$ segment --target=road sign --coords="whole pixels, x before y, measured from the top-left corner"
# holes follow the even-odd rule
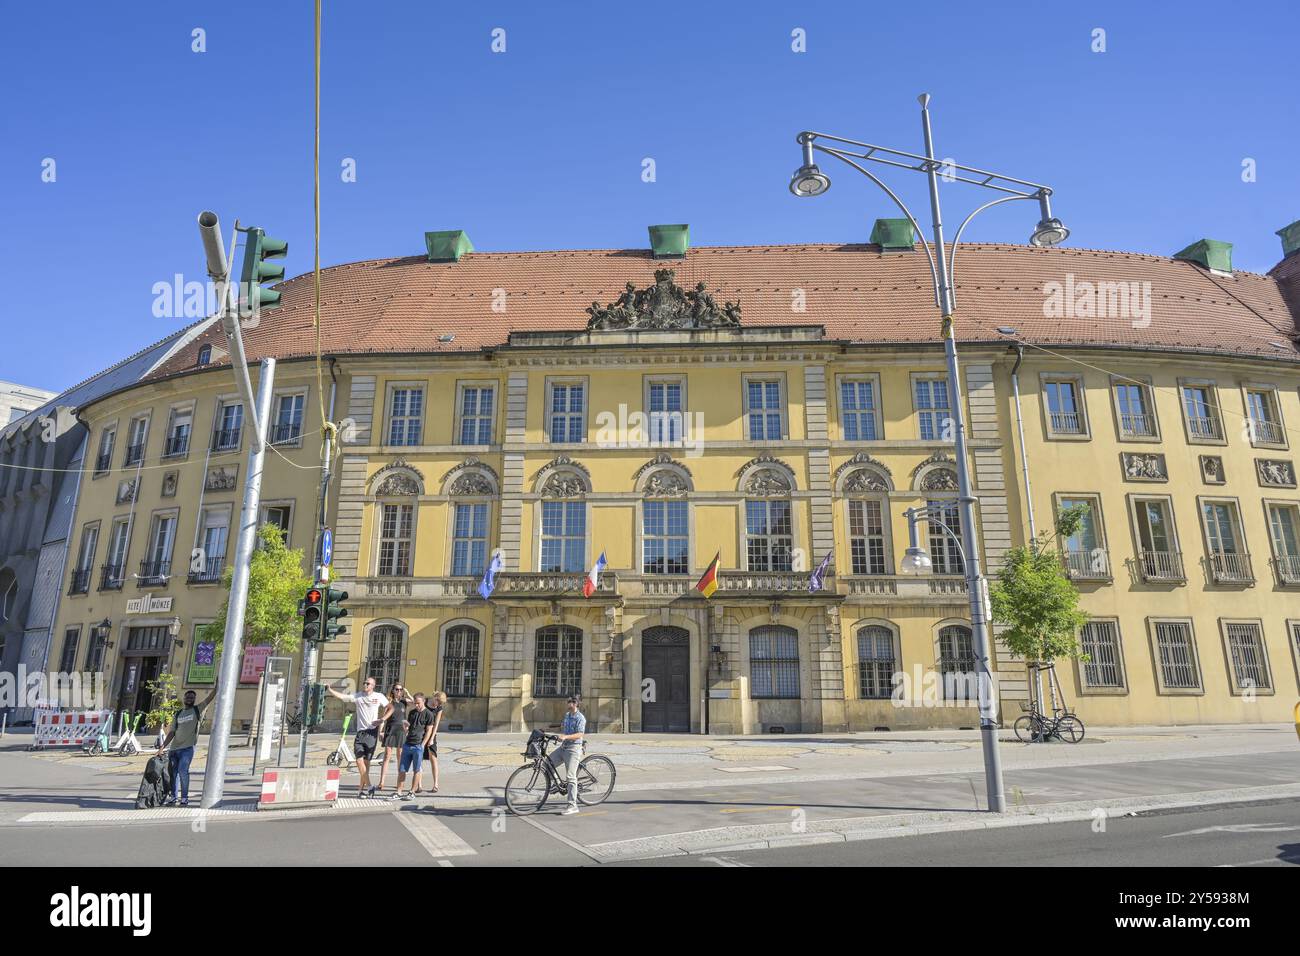
[[[332,530],[328,527],[323,529],[321,541],[321,564],[327,567],[332,564]]]

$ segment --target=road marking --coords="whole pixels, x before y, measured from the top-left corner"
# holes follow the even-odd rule
[[[722,767],[713,768],[721,772],[734,773],[773,771],[789,771],[795,769],[790,767],[775,765],[767,765],[763,766]]]
[[[792,805],[779,806],[731,809],[723,809],[719,812],[731,814],[780,811],[800,809]]]
[[[1264,859],[1232,864],[1218,864],[1215,868],[1229,868],[1250,866],[1263,865],[1280,865],[1288,862],[1279,857],[1273,857]]]
[[[701,857],[701,862],[710,862],[722,867],[741,867],[750,868],[749,864],[739,862],[723,857],[710,857]]]
[[[1239,833],[1258,833],[1287,832],[1300,830],[1300,826],[1287,825],[1282,823],[1245,823],[1239,824],[1211,826],[1194,830],[1165,835],[1164,838],[1193,835],[1198,835],[1216,832]]]
[[[452,867],[455,865],[448,859],[443,858],[437,861],[440,866],[445,867]]]
[[[434,816],[422,813],[394,811],[392,815],[410,832],[432,857],[437,858],[456,856],[475,855],[477,851],[458,836],[446,825]]]
[[[607,862],[604,858],[594,853],[585,846],[559,833],[547,826],[535,820],[530,816],[519,817],[526,823],[553,838],[599,863]]]

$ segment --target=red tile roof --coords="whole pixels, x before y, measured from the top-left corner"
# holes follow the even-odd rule
[[[656,268],[672,267],[683,289],[703,280],[718,302],[739,301],[742,325],[824,325],[828,338],[869,344],[935,342],[937,322],[929,270],[923,251],[883,254],[876,245],[800,245],[692,248],[682,260],[653,260],[648,250],[581,250],[467,254],[458,262],[430,262],[423,256],[355,262],[322,270],[322,350],[327,354],[466,352],[504,344],[511,331],[582,330],[587,321],[586,306],[613,302],[629,281],[641,287],[651,284]],[[1145,254],[1001,244],[963,244],[956,258],[957,332],[963,341],[994,341],[997,326],[1015,326],[1026,341],[1052,346],[1092,345],[1231,353],[1299,361],[1297,321],[1285,304],[1277,279],[1244,272],[1218,277],[1191,263]],[[244,331],[249,360],[269,355],[287,358],[314,354],[312,275],[308,273],[281,284],[282,306],[261,314],[259,326]],[[1131,317],[1044,317],[1045,289],[1069,276],[1075,284],[1109,282],[1150,283],[1151,322],[1143,327]],[[154,373],[157,377],[193,369],[200,346],[213,342],[215,357],[224,361],[224,340],[215,326]],[[791,310],[793,289],[805,290],[806,311]],[[506,311],[491,309],[498,288],[506,293]]]

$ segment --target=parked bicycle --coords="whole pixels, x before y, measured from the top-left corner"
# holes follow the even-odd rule
[[[527,762],[512,773],[506,784],[505,796],[507,807],[516,815],[528,815],[541,809],[551,795],[567,796],[567,786],[548,757],[548,745],[558,742],[558,736],[532,731],[523,754]],[[612,761],[603,755],[593,754],[585,757],[578,763],[577,778],[577,796],[582,805],[593,806],[602,803],[613,792],[617,772]]]
[[[1074,713],[1063,711],[1050,717],[1033,710],[1016,719],[1013,726],[1017,738],[1023,742],[1046,742],[1055,739],[1074,744],[1083,741],[1085,734],[1084,723]]]

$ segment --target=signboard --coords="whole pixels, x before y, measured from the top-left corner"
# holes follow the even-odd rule
[[[267,671],[265,677],[261,710],[261,725],[258,737],[259,760],[268,760],[273,746],[280,739],[286,693],[286,679],[285,674]]]
[[[164,613],[171,612],[174,598],[170,596],[149,595],[127,600],[125,612],[129,614],[152,613]]]
[[[240,682],[242,684],[257,684],[266,668],[267,661],[274,649],[270,646],[251,646],[245,649],[242,660]]]
[[[327,527],[323,529],[321,543],[321,564],[327,567],[332,564],[332,530]]]
[[[199,640],[195,638],[187,670],[186,679],[187,684],[209,685],[214,684],[216,679],[215,642],[211,641]]]

